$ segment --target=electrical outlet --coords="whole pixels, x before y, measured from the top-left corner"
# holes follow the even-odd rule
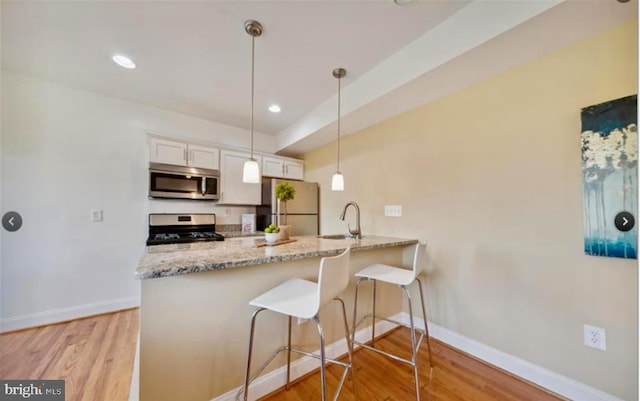
[[[584,324],[584,345],[604,351],[606,351],[606,333],[605,329]]]
[[[103,211],[101,210],[92,210],[91,213],[90,221],[95,222],[101,222],[103,219]]]
[[[402,206],[400,205],[385,205],[385,217],[401,217],[402,215]]]

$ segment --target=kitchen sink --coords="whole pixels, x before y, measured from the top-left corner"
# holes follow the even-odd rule
[[[333,234],[329,235],[323,235],[319,236],[319,238],[324,239],[334,239],[339,240],[350,239],[354,239],[353,237],[349,235],[339,234]]]

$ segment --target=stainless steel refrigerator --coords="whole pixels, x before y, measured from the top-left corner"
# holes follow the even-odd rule
[[[264,230],[267,226],[273,222],[277,224],[278,202],[275,193],[275,187],[281,182],[288,182],[294,187],[296,192],[293,200],[287,202],[287,224],[292,226],[292,235],[296,236],[307,235],[318,235],[319,231],[319,187],[317,183],[279,179],[264,178],[262,182],[262,205],[256,208],[256,224],[258,230]],[[284,205],[280,201],[280,224],[284,224]]]

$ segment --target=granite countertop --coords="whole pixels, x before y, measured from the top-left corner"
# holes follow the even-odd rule
[[[246,233],[239,230],[237,231],[223,231],[218,233],[221,234],[226,238],[247,237],[264,236],[264,231],[246,232]]]
[[[373,236],[366,236],[360,240],[350,239],[339,240],[333,239],[323,239],[316,236],[291,237],[297,241],[274,246],[255,247],[256,239],[252,238],[230,238],[224,241],[201,242],[197,243],[148,246],[145,254],[141,259],[135,274],[137,279],[147,279],[174,276],[192,273],[295,260],[313,257],[320,257],[337,255],[349,246],[355,251],[397,246],[411,245],[417,243],[417,239],[407,239]]]

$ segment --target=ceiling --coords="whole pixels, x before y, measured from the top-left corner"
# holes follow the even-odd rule
[[[337,112],[337,83],[330,73],[338,66],[348,70],[343,82],[343,122],[345,134],[360,129],[561,46],[637,16],[637,2],[622,4],[614,0],[466,1],[415,1],[400,7],[392,1],[287,1],[165,1],[1,2],[1,68],[246,129],[249,129],[251,60],[251,38],[244,32],[244,20],[255,19],[262,23],[265,32],[255,42],[255,131],[274,136],[280,153],[296,155],[335,140]],[[126,70],[112,63],[111,56],[118,53],[131,57],[139,68]],[[272,102],[281,105],[283,111],[275,115],[266,110]]]

